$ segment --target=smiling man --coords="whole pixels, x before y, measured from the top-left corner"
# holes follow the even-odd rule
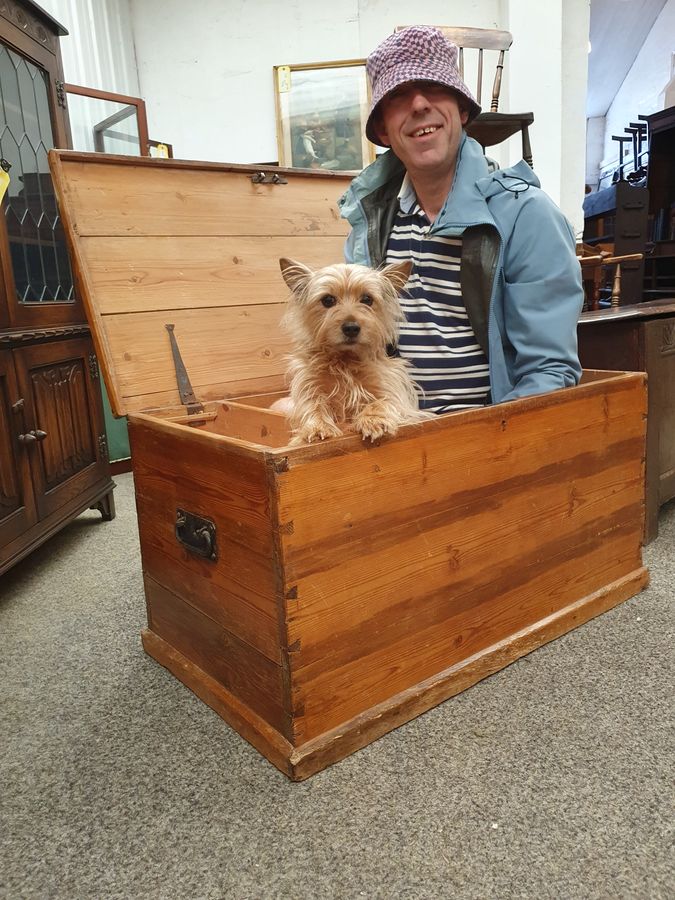
[[[491,173],[481,147],[463,129],[481,110],[457,71],[457,49],[435,28],[415,25],[387,38],[368,58],[367,69],[372,91],[372,105],[365,132],[372,143],[391,148],[358,176],[340,201],[341,213],[353,226],[345,250],[346,261],[376,266],[411,259],[414,266],[402,302],[407,321],[402,324],[398,350],[410,363],[412,376],[424,391],[423,407],[438,413],[510,400],[576,384],[582,372],[577,355],[576,326],[583,301],[580,267],[576,259],[574,235],[565,217],[540,187],[538,180],[525,160],[510,169]]]

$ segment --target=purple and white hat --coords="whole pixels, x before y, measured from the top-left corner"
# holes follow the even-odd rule
[[[470,121],[482,111],[458,72],[458,47],[444,37],[441,31],[429,26],[411,26],[388,37],[368,56],[366,66],[371,86],[371,109],[366,125],[366,136],[372,142],[378,144],[379,140],[373,128],[377,106],[387,94],[403,83],[414,81],[428,81],[441,84],[462,94],[468,102]]]

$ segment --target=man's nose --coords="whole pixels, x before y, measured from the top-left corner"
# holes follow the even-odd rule
[[[418,88],[414,92],[411,101],[412,109],[419,110],[430,107],[429,99],[423,89]]]

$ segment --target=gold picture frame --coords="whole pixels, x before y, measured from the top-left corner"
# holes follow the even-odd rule
[[[364,59],[274,66],[274,75],[279,165],[286,167],[320,169],[357,173],[375,159],[375,147],[365,137],[365,126],[369,110],[370,94]]]

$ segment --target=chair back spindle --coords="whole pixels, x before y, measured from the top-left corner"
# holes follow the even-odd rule
[[[491,112],[498,112],[500,89],[501,91],[501,82],[504,63],[504,58],[505,50],[500,51],[499,59],[497,64],[491,103]]]

